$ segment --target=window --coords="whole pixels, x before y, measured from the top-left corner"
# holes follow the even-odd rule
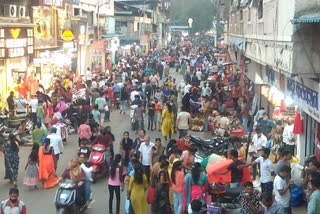
[[[120,21],[116,21],[115,24],[115,30],[116,32],[120,32],[121,30],[121,22]]]
[[[121,22],[121,27],[127,27],[127,22]]]
[[[89,12],[88,15],[88,26],[93,26],[94,22],[93,24],[94,16],[93,18],[94,13],[93,12]]]
[[[251,21],[251,8],[248,8],[248,21]]]
[[[259,19],[263,18],[263,0],[259,0],[258,5],[258,17]]]
[[[240,20],[243,20],[243,10],[240,10]]]
[[[73,15],[76,16],[80,16],[80,8],[74,8],[73,7],[74,11]]]

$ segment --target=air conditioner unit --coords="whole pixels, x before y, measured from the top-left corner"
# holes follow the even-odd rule
[[[24,6],[19,6],[18,9],[18,17],[22,17],[21,18],[26,16],[26,7]]]
[[[4,12],[5,16],[10,17],[17,17],[17,6],[15,5],[5,5],[4,10]]]

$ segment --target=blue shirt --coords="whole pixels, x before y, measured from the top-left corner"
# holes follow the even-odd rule
[[[116,84],[114,85],[113,85],[112,89],[113,87],[113,92],[116,93],[120,93],[121,89],[120,85]]]
[[[96,123],[97,123],[101,122],[99,121],[100,113],[98,110],[92,110],[92,112],[91,112],[93,116],[93,120],[94,119]]]
[[[102,97],[100,97],[95,100],[95,104],[98,105],[98,109],[101,110],[103,110],[105,105],[107,104],[106,99]]]
[[[271,207],[267,208],[265,208],[264,214],[282,214],[286,213],[284,211],[284,207],[282,205],[278,204],[273,204]]]
[[[171,96],[170,95],[170,91],[171,92],[169,88],[164,88],[163,90],[163,94],[167,97]]]
[[[268,139],[269,141],[270,137],[270,136],[267,135],[272,131],[272,129],[276,127],[276,125],[272,120],[268,119],[267,120],[261,119],[262,120],[258,121],[258,126],[261,127],[262,131],[262,132]]]
[[[202,173],[202,178],[201,179],[197,181],[197,182],[196,184],[193,179],[192,177],[191,184],[193,184],[204,185],[207,178],[207,174],[203,172]]]

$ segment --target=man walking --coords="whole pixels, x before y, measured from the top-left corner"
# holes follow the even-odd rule
[[[55,158],[55,169],[57,169],[57,166],[60,154],[62,154],[64,149],[64,147],[62,139],[57,133],[57,128],[53,127],[52,129],[51,127],[51,134],[50,134],[46,137],[50,139],[50,145],[53,149]]]
[[[189,112],[188,113],[183,105],[181,108],[181,112],[178,113],[176,123],[176,127],[178,128],[179,134],[179,138],[180,138],[186,134],[191,125],[191,116]]]
[[[139,149],[140,153],[140,161],[143,165],[147,178],[149,184],[150,174],[151,156],[152,148],[155,146],[154,143],[150,142],[150,137],[146,135],[144,139],[144,142],[142,142]]]

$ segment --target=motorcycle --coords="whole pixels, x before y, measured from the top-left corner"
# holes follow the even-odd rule
[[[95,183],[99,174],[103,175],[106,174],[106,159],[105,154],[106,148],[104,145],[100,144],[96,144],[92,146],[92,151],[89,159],[91,164],[93,168],[92,175],[93,183]]]
[[[210,213],[218,208],[219,210],[219,208],[223,210],[227,213],[240,213],[241,209],[240,203],[238,198],[240,194],[243,189],[242,187],[234,188],[227,188],[222,184],[214,184],[209,187],[209,192],[215,197],[217,202],[215,203],[211,203],[208,207],[208,213]],[[224,192],[224,194],[220,193]]]
[[[86,157],[90,157],[91,149],[91,144],[89,140],[85,139],[81,139],[80,142],[80,151],[79,149],[80,154],[84,154]]]
[[[18,128],[20,126],[21,122],[26,120],[28,119],[28,115],[26,113],[24,114],[16,114],[11,118],[8,119],[8,127],[13,128]]]
[[[200,138],[196,136],[190,135],[189,138],[191,142],[195,145],[198,151],[197,152],[196,156],[198,156],[204,158],[212,154],[213,153],[220,155],[224,155],[226,151],[227,151],[233,148],[233,145],[230,143],[229,138],[225,138],[220,136],[213,137],[212,139],[206,140]]]
[[[70,180],[65,180],[59,184],[59,188],[56,193],[55,198],[55,203],[57,214],[79,214],[81,209],[81,207],[80,206],[76,204],[76,184],[74,181]]]

